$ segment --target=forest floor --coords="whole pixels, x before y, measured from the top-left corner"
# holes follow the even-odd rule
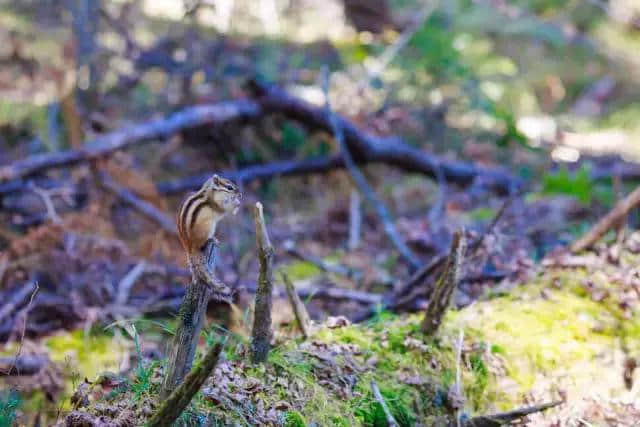
[[[640,414],[637,383],[631,363],[640,351],[636,339],[640,326],[636,305],[640,294],[640,276],[636,268],[640,255],[639,234],[628,238],[617,262],[608,261],[609,247],[599,255],[593,253],[577,256],[562,254],[544,260],[545,267],[531,281],[510,289],[493,289],[492,295],[457,311],[450,311],[437,339],[425,338],[420,328],[421,315],[398,316],[384,311],[363,324],[352,324],[343,317],[331,317],[317,326],[312,336],[305,340],[291,327],[279,328],[268,363],[257,366],[248,363],[248,341],[243,334],[233,334],[227,342],[223,360],[180,419],[180,425],[356,425],[384,425],[385,416],[371,392],[371,380],[375,380],[399,425],[454,425],[456,411],[463,411],[463,419],[476,415],[503,412],[518,407],[559,400],[564,402],[555,408],[521,419],[522,425],[541,426],[570,425],[632,425]],[[163,370],[161,361],[145,359],[130,368],[128,377],[102,372],[90,381],[79,378],[69,409],[75,409],[59,425],[142,425],[154,410]],[[112,356],[123,340],[117,336],[63,335],[46,339],[54,360],[62,362],[67,358],[82,360],[96,370],[99,360]],[[148,352],[165,338],[150,326],[130,330],[139,352]],[[219,330],[209,327],[202,337],[204,346],[216,339]],[[459,377],[460,395],[452,393]]]
[[[510,176],[524,191],[510,197],[477,181],[463,183],[381,163],[361,167],[365,176],[394,217],[398,233],[424,264],[448,251],[453,231],[465,229],[470,239],[484,236],[479,246],[468,254],[454,301],[437,338],[426,338],[419,327],[434,277],[426,278],[406,302],[392,310],[383,308],[384,298],[408,282],[412,269],[390,244],[375,208],[359,197],[349,174],[339,168],[292,177],[275,175],[243,182],[243,209],[220,227],[219,277],[237,292],[232,313],[211,302],[198,353],[222,337],[220,323],[231,327],[221,362],[179,421],[184,425],[386,425],[385,415],[371,388],[373,380],[400,426],[455,425],[456,414],[465,419],[558,400],[562,404],[519,421],[525,426],[633,426],[640,417],[638,372],[640,325],[640,237],[636,212],[589,251],[572,255],[565,249],[637,184],[640,125],[639,40],[637,31],[585,1],[455,2],[434,12],[379,75],[371,75],[371,66],[398,37],[398,33],[358,34],[336,14],[335,2],[284,19],[281,38],[243,30],[262,27],[251,13],[226,34],[191,19],[178,19],[107,1],[91,56],[99,72],[95,87],[77,66],[69,14],[50,3],[34,12],[18,2],[0,13],[0,319],[0,425],[141,425],[158,406],[157,393],[189,272],[172,221],[182,199],[214,171],[234,172],[284,161],[323,160],[340,153],[340,144],[325,130],[281,111],[212,125],[189,126],[109,155],[9,179],[4,174],[23,159],[86,148],[84,143],[193,106],[255,99],[246,82],[258,74],[319,109],[326,98],[320,83],[324,65],[332,73],[327,95],[334,110],[363,132],[384,137],[401,136],[408,146],[446,162],[462,161]],[[258,266],[249,207],[261,200],[275,249],[274,346],[265,365],[253,366],[246,358]],[[302,339],[282,287],[281,272],[292,279],[317,326],[311,337]],[[393,1],[401,16],[416,13],[418,2]],[[151,205],[151,216],[136,206],[118,188]],[[361,214],[360,234],[351,244],[354,212]]]

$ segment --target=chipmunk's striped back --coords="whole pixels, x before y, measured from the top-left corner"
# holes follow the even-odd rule
[[[239,204],[240,194],[237,188],[231,181],[215,175],[206,181],[201,189],[187,197],[182,204],[177,219],[177,227],[180,239],[186,251],[190,253],[204,245],[207,239],[212,238],[217,223],[227,212],[237,209]]]
[[[177,219],[177,225],[179,237],[184,248],[187,252],[191,252],[191,246],[190,244],[191,240],[189,236],[189,224],[193,221],[195,221],[197,213],[207,204],[207,198],[205,195],[205,186],[198,191],[188,196],[182,204]]]

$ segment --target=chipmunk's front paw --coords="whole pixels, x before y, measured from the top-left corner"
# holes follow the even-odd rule
[[[216,247],[220,245],[220,243],[218,239],[214,237],[212,237],[207,239],[203,245],[199,248],[200,252],[205,253],[212,251],[214,247]]]

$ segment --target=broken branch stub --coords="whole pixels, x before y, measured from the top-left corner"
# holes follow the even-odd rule
[[[254,208],[254,217],[256,233],[256,239],[259,262],[260,266],[259,271],[257,290],[255,300],[254,319],[252,331],[251,352],[251,360],[255,363],[261,363],[266,362],[270,348],[270,343],[272,336],[271,321],[273,278],[272,266],[274,250],[269,238],[264,218],[262,204],[258,201]]]
[[[166,375],[163,383],[161,395],[166,398],[178,387],[191,368],[197,345],[204,320],[207,304],[212,293],[211,288],[216,289],[216,284],[206,282],[202,274],[198,274],[192,267],[192,281],[186,292],[180,307],[178,317],[178,322],[169,357]],[[206,243],[203,253],[195,254],[206,260],[206,266],[210,271],[214,271],[217,248],[216,242],[212,239]],[[193,266],[191,259],[189,263]]]
[[[448,308],[451,302],[453,293],[456,288],[460,278],[460,274],[461,266],[466,248],[466,238],[463,231],[455,231],[450,251],[445,268],[441,276],[438,280],[428,304],[422,326],[422,331],[426,334],[431,335],[435,335]]]

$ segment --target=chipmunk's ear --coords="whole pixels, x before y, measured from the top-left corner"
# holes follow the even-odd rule
[[[203,189],[210,189],[214,187],[214,178],[217,178],[217,175],[215,175],[207,179],[203,185]]]
[[[217,186],[220,186],[220,177],[216,174],[214,174],[211,178],[212,185],[213,184]]]

